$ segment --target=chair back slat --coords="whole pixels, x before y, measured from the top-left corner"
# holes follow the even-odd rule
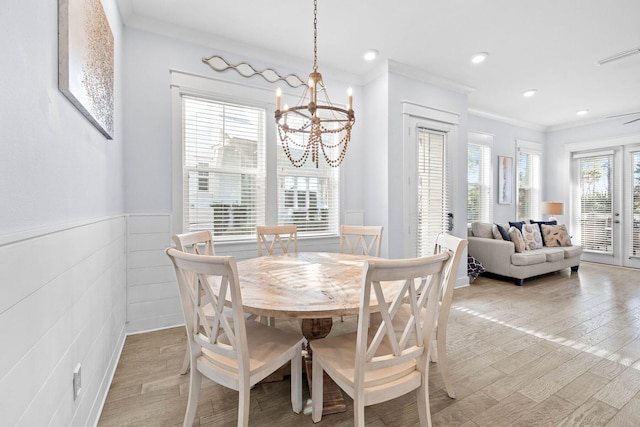
[[[382,226],[361,226],[341,225],[341,231],[339,252],[346,253],[376,256],[380,256],[381,243],[383,228]]]
[[[364,383],[365,372],[397,366],[415,360],[417,370],[425,370],[431,336],[437,313],[441,273],[445,271],[452,258],[451,254],[447,252],[414,259],[390,260],[377,259],[365,261],[361,297],[361,305],[358,323],[356,351],[356,382]],[[382,321],[376,327],[369,327],[370,305],[374,303],[378,308]],[[395,319],[399,308],[404,304],[410,308],[409,316]],[[396,331],[393,326],[400,319],[404,326]]]
[[[237,360],[238,370],[242,370],[248,363],[248,357],[246,353],[247,343],[245,321],[242,310],[242,303],[236,263],[233,257],[223,256],[200,255],[180,251],[169,247],[166,251],[174,266],[178,280],[181,300],[188,330],[192,331],[188,341],[208,350]],[[232,320],[231,324],[223,312],[224,308],[231,304]],[[205,302],[211,302],[212,312],[206,313],[203,309]]]
[[[266,255],[273,255],[279,253],[288,253],[292,250],[296,253],[298,252],[297,235],[297,225],[281,225],[277,226],[256,226],[258,256],[262,256],[265,255],[264,250],[266,250]]]

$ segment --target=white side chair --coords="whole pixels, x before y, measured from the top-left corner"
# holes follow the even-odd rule
[[[379,257],[381,249],[383,226],[360,226],[342,225],[341,227],[339,252],[346,253],[368,255]]]
[[[183,425],[187,427],[192,426],[196,415],[202,379],[203,375],[215,382],[239,392],[238,415],[238,426],[248,426],[251,387],[290,361],[291,365],[291,400],[293,411],[298,414],[302,409],[302,356],[301,351],[304,338],[301,334],[288,332],[266,326],[258,322],[246,321],[242,309],[242,300],[236,262],[232,256],[211,256],[186,253],[173,248],[167,248],[165,252],[173,263],[179,286],[182,306],[188,338],[191,370],[188,403]],[[204,294],[213,308],[213,316],[206,315],[203,310]],[[231,304],[232,322],[222,313],[226,303]]]
[[[189,253],[207,255],[215,255],[215,250],[213,240],[213,233],[207,229],[206,231],[202,231],[179,234],[172,236],[172,239],[178,250]],[[190,358],[188,349],[187,348],[184,359],[183,364],[180,370],[181,374],[186,374],[189,369]],[[212,312],[212,307],[209,305],[205,305],[204,310],[205,313],[210,315]]]
[[[453,295],[458,268],[465,248],[467,247],[468,241],[445,233],[440,233],[437,237],[434,249],[434,254],[445,253],[450,253],[452,256],[450,267],[451,271],[446,281],[441,282],[439,293],[439,306],[438,315],[435,328],[435,340],[432,341],[432,349],[430,355],[431,361],[437,362],[447,393],[451,398],[455,398],[455,394],[449,373],[449,365],[447,355],[447,329],[448,321]],[[394,327],[396,331],[401,330],[406,318],[410,316],[410,306],[404,303],[403,306],[399,309],[394,322]],[[371,322],[372,326],[379,325],[382,319],[378,313],[371,315]],[[421,288],[418,292],[422,292]]]
[[[442,283],[439,296],[439,309],[436,324],[436,340],[431,342],[436,346],[436,350],[431,352],[431,360],[438,363],[438,367],[443,379],[447,393],[451,398],[455,398],[455,393],[449,375],[449,367],[447,355],[447,329],[448,321],[458,269],[464,250],[468,246],[468,241],[445,233],[438,234],[433,254],[448,252],[452,254],[451,271],[446,281]]]
[[[449,252],[415,259],[378,259],[366,261],[364,265],[358,326],[356,332],[309,341],[313,356],[312,378],[321,378],[324,371],[354,400],[354,426],[365,426],[364,407],[396,398],[416,389],[420,426],[431,426],[429,403],[428,378],[430,344],[435,325],[438,307],[438,294],[442,280],[448,279],[452,258]],[[312,381],[312,421],[319,422],[322,416],[323,381]],[[405,321],[402,333],[396,333],[393,322],[398,310],[407,300],[411,314]],[[369,327],[370,304],[372,299],[379,309],[383,321],[377,327]],[[386,296],[381,282],[398,281],[397,286],[388,289]],[[418,295],[419,288],[423,288],[422,294]]]
[[[297,225],[278,225],[274,226],[256,226],[257,238],[257,244],[258,256],[271,255],[282,253],[284,254],[289,252],[298,253],[297,232]],[[271,317],[269,318],[261,317],[261,321],[275,327],[275,318]]]
[[[268,255],[272,255],[280,253],[298,252],[297,233],[297,225],[277,225],[275,226],[256,226],[258,256]]]

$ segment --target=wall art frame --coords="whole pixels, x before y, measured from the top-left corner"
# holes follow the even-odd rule
[[[513,204],[513,181],[514,177],[513,168],[513,157],[503,156],[498,156],[498,204]]]
[[[114,38],[100,0],[58,0],[58,88],[72,103],[107,139],[113,139],[114,131]]]

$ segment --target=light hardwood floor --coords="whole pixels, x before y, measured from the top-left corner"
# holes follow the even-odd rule
[[[448,349],[457,399],[447,397],[435,363],[430,368],[430,391],[432,418],[435,426],[493,427],[506,426],[640,426],[640,271],[582,262],[579,272],[570,274],[570,269],[526,281],[523,287],[514,286],[512,282],[480,277],[471,286],[455,290],[448,332]],[[187,399],[188,377],[179,374],[185,347],[186,336],[183,327],[128,336],[98,426],[182,426]],[[291,411],[288,378],[283,381],[257,385],[251,392],[250,426],[311,426],[310,405],[299,416]],[[195,421],[199,427],[236,425],[238,393],[205,380]],[[395,400],[365,408],[367,426],[412,426],[419,425],[414,393]],[[353,424],[353,406],[346,396],[347,413],[324,416],[319,426],[348,426]],[[335,320],[333,333],[356,328],[352,318]],[[303,397],[307,402],[309,395],[305,382]]]

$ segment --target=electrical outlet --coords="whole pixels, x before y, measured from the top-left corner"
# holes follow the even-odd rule
[[[73,384],[74,402],[78,397],[79,396],[81,389],[81,364],[78,364],[75,369],[73,373]]]

